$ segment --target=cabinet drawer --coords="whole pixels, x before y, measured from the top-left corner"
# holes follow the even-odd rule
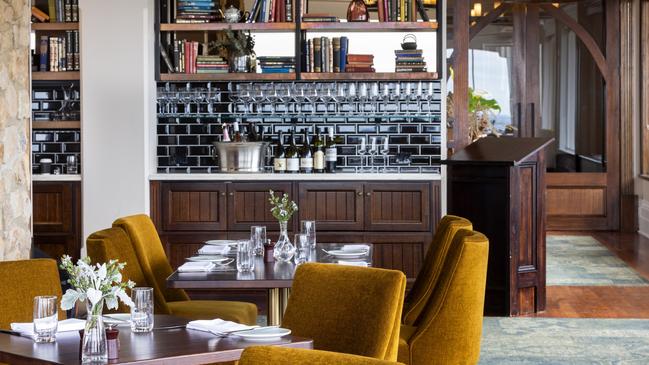
[[[299,208],[298,215],[300,220],[315,220],[317,223],[317,231],[362,231],[364,228],[364,200],[362,183],[354,182],[316,183],[309,182],[298,184],[298,202]]]
[[[162,210],[163,230],[168,231],[221,231],[226,229],[226,193],[225,184],[221,183],[164,183],[162,187]]]
[[[429,231],[431,226],[431,183],[366,183],[365,188],[366,231],[400,231],[404,232]]]

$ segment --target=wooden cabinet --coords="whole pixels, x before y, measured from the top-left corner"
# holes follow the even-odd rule
[[[318,242],[361,243],[367,242],[375,244],[374,259],[376,267],[401,270],[410,278],[416,277],[440,216],[440,185],[438,181],[376,182],[348,181],[313,181],[225,182],[152,182],[151,215],[158,228],[173,267],[182,263],[186,257],[193,255],[206,239],[246,239],[251,225],[266,225],[269,238],[277,238],[277,223],[270,213],[268,190],[289,194],[300,208],[289,224],[290,234],[299,231],[299,220],[317,220]]]
[[[269,182],[265,183],[245,182],[240,183],[235,183],[227,184],[227,198],[228,220],[227,226],[229,231],[244,231],[249,232],[251,225],[261,225],[266,226],[270,229],[277,229],[277,221],[270,212],[269,193],[269,189],[278,194],[288,193],[292,197],[292,184],[289,182]],[[289,222],[289,227],[291,227],[295,218]]]
[[[33,182],[33,233],[35,246],[42,250],[56,260],[66,253],[76,259],[80,257],[81,237],[81,219],[80,182],[42,182]]]
[[[162,200],[162,228],[167,231],[223,231],[227,229],[226,210],[226,185],[222,183],[164,183],[161,188]]]
[[[317,231],[360,231],[364,230],[364,203],[363,184],[355,182],[300,182],[298,185],[298,198],[297,202],[299,207],[298,215],[300,220],[315,220],[317,223]]]

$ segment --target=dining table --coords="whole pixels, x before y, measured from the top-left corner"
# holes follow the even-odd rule
[[[154,320],[155,325],[153,331],[146,333],[132,333],[129,325],[118,325],[120,346],[118,358],[109,360],[108,364],[134,364],[143,365],[160,363],[187,365],[235,361],[239,359],[243,350],[247,347],[258,345],[313,349],[313,340],[287,335],[277,339],[261,341],[249,341],[235,335],[219,336],[211,333],[184,328],[188,320],[166,315],[155,315]],[[8,333],[0,333],[0,363],[19,364],[81,364],[80,353],[80,336],[78,331],[58,333],[54,343],[36,343],[30,338]]]
[[[167,278],[167,286],[171,288],[187,289],[216,290],[258,289],[268,291],[268,325],[280,325],[289,298],[295,271],[297,266],[293,260],[286,262],[275,261],[267,263],[264,257],[258,256],[254,260],[254,270],[249,272],[237,272],[236,263],[232,261],[227,268],[218,268],[214,271],[185,273],[176,271]],[[317,243],[316,247],[308,250],[307,262],[313,262],[367,266],[372,266],[373,245],[369,243],[355,244],[333,243]],[[362,255],[335,256],[330,253],[352,245],[358,247],[363,245],[367,247],[366,253]]]

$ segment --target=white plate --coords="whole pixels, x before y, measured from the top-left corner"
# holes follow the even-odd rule
[[[231,258],[226,257],[219,255],[198,255],[200,256],[196,256],[187,258],[187,261],[199,262],[203,262],[205,261],[217,263],[222,263],[226,261],[231,260]]]
[[[333,256],[338,257],[344,258],[347,257],[356,257],[365,256],[370,252],[367,250],[328,250],[330,251],[322,250],[326,253]]]
[[[130,324],[130,313],[112,313],[114,314],[103,315],[103,322],[107,324],[118,325],[116,326]]]
[[[237,241],[231,240],[209,240],[204,242],[208,245],[221,246],[232,246],[237,244]]]
[[[273,340],[290,334],[291,330],[289,329],[273,327],[261,327],[246,331],[232,334],[247,340],[256,341]]]

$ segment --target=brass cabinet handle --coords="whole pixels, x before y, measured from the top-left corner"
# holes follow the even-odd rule
[[[225,192],[221,192],[221,196],[225,196],[227,194]]]
[[[363,196],[363,192],[361,191],[360,191],[356,194],[359,196]]]
[[[235,193],[231,192],[230,191],[229,196],[234,196],[234,194]]]
[[[370,191],[369,193],[368,191],[366,194],[367,197],[370,197],[371,195]]]

